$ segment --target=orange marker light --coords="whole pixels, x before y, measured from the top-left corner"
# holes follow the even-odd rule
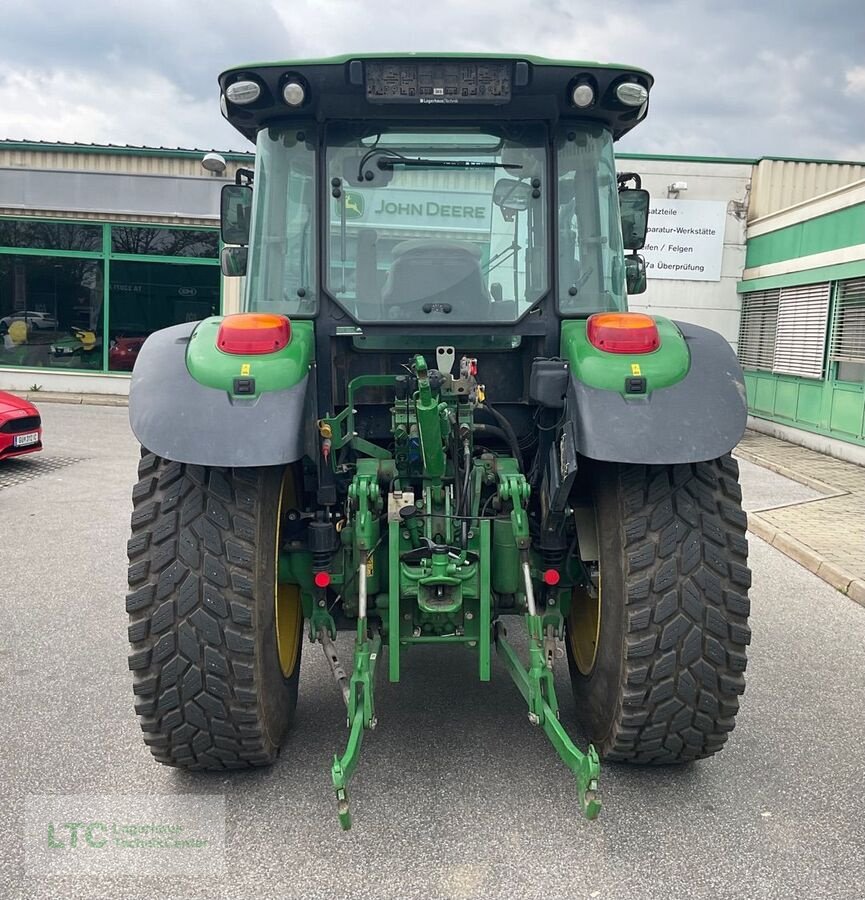
[[[288,318],[282,315],[266,313],[241,313],[226,316],[219,327],[216,342],[218,349],[226,353],[241,355],[256,355],[277,352],[287,346],[291,338],[291,327]]]
[[[638,354],[652,352],[660,347],[660,338],[656,323],[652,317],[641,313],[622,312],[620,313],[601,313],[590,316],[587,321],[587,337],[591,344],[599,350],[614,353]]]

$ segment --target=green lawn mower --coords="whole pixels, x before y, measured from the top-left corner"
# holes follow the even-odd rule
[[[340,823],[351,826],[348,792],[365,733],[376,726],[375,675],[398,682],[413,646],[434,645],[444,657],[467,653],[476,678],[489,681],[494,650],[525,700],[527,713],[574,775],[581,810],[590,820],[600,813],[600,759],[649,764],[685,763],[717,753],[732,730],[744,685],[749,608],[746,525],[733,450],[747,423],[742,372],[727,341],[706,328],[627,310],[627,295],[645,290],[644,246],[649,200],[636,173],[616,172],[612,144],[646,116],[653,78],[636,68],[525,57],[398,54],[250,65],[220,75],[222,114],[256,146],[255,171],[242,169],[222,193],[223,273],[245,276],[244,312],[156,331],[142,346],[132,378],[129,419],[143,449],[134,499],[127,605],[136,710],[151,753],[163,764],[196,770],[245,768],[273,763],[296,707],[303,638],[321,645],[347,708],[348,736],[331,769]],[[588,747],[581,750],[560,723],[554,666],[567,665]],[[340,628],[354,631],[353,657],[338,657],[335,640]]]

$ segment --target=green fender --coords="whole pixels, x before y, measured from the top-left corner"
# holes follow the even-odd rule
[[[716,332],[688,323],[655,317],[662,342],[658,350],[643,354],[622,354],[600,351],[587,342],[585,320],[562,323],[562,355],[569,362],[570,376],[565,399],[565,424],[578,454],[595,460],[650,464],[681,464],[714,459],[734,449],[744,432],[748,415],[743,374],[735,354],[729,344]],[[645,378],[645,392],[627,394],[626,383],[628,378]]]
[[[291,340],[284,349],[275,353],[244,356],[222,353],[215,344],[221,317],[211,317],[199,323],[186,323],[155,332],[145,342],[137,358],[130,385],[129,414],[132,430],[143,447],[165,458],[186,463],[213,466],[240,467],[288,464],[310,452],[315,420],[309,374],[313,359],[314,335],[312,322],[293,322]]]

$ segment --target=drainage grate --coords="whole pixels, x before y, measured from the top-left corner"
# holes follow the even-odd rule
[[[20,484],[43,475],[51,473],[81,461],[81,458],[69,457],[59,457],[37,456],[33,455],[8,459],[0,462],[0,489]]]

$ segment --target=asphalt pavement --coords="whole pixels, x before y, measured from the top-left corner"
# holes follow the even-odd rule
[[[346,740],[344,710],[319,646],[305,645],[296,723],[274,768],[226,774],[186,773],[158,766],[145,748],[132,707],[131,677],[126,665],[125,546],[138,451],[122,408],[44,404],[45,453],[0,466],[0,787],[0,897],[211,898],[627,898],[865,898],[865,610],[756,537],[751,538],[753,634],[743,705],[735,731],[722,754],[679,770],[602,766],[603,812],[594,824],[580,819],[573,781],[542,734],[530,725],[518,692],[497,660],[491,684],[478,684],[472,659],[455,648],[444,655],[413,649],[400,685],[378,681],[378,730],[367,735],[352,789],[355,829],[345,834],[338,829],[329,774],[330,761]],[[24,863],[27,798],[64,795],[144,795],[169,819],[178,800],[201,794],[225,801],[225,851],[222,864],[184,878],[155,859],[145,877],[121,860],[109,875],[72,870],[58,876]],[[752,464],[741,464],[746,501],[754,508],[809,499],[809,489]],[[556,676],[564,725],[580,740],[564,664]],[[350,635],[342,635],[338,647],[350,659]]]

